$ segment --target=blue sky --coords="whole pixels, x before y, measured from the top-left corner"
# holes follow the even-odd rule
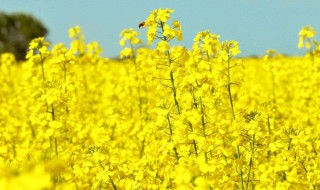
[[[172,19],[181,21],[184,36],[184,40],[178,44],[191,48],[196,33],[203,30],[209,30],[213,33],[221,35],[221,40],[235,40],[239,42],[242,52],[241,56],[258,55],[264,55],[267,49],[275,49],[282,53],[293,55],[296,54],[303,54],[304,50],[299,50],[297,47],[299,30],[304,26],[311,25],[320,32],[320,0],[197,0],[108,0],[0,0],[0,10],[8,13],[15,12],[24,12],[29,13],[41,20],[50,32],[48,39],[54,44],[61,42],[69,46],[70,40],[68,36],[68,29],[73,26],[78,25],[83,29],[86,37],[86,42],[94,41],[98,41],[104,50],[103,55],[109,57],[114,57],[118,55],[122,48],[119,44],[120,39],[119,34],[123,29],[132,27],[141,33],[141,39],[146,43],[146,34],[145,29],[138,29],[138,24],[147,18],[149,14],[153,9],[162,8],[168,8],[176,10],[172,15]]]

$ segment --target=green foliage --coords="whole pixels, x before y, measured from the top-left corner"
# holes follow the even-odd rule
[[[48,31],[44,25],[37,19],[30,15],[23,13],[16,13],[10,14],[4,13],[0,13],[0,53],[10,52],[15,54],[17,60],[24,60],[28,49],[28,45],[31,40],[37,37],[43,36],[47,36]]]

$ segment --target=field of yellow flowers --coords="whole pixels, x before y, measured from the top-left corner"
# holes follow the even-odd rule
[[[136,48],[141,42],[138,32],[131,28],[122,31],[120,45],[124,47],[119,61],[107,59],[100,55],[102,50],[96,42],[86,44],[81,29],[77,26],[70,29],[71,47],[59,44],[52,47],[41,37],[33,40],[30,44],[27,61],[17,64],[13,55],[8,53],[1,55],[0,64],[0,190],[30,190],[137,189],[194,189],[198,190],[225,189],[251,190],[256,189],[320,189],[320,66],[320,46],[314,38],[316,32],[310,25],[299,32],[299,47],[307,50],[305,57],[286,57],[273,50],[268,50],[264,58],[238,58],[240,51],[238,43],[234,41],[220,41],[219,36],[208,31],[202,31],[196,35],[191,50],[181,46],[171,46],[171,40],[183,40],[182,28],[179,21],[169,19],[174,10],[157,8],[139,27],[147,32],[148,45],[155,44],[155,48]]]

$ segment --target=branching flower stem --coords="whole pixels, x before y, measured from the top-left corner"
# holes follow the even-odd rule
[[[181,114],[181,112],[178,100],[177,99],[177,94],[176,90],[174,77],[173,75],[173,71],[171,68],[170,73],[170,77],[171,85],[174,101],[176,108],[177,114]],[[168,63],[169,69],[170,67],[173,62],[170,55],[170,51],[168,50],[167,49],[166,53],[168,61],[169,65]],[[162,32],[164,32],[164,23],[162,22],[160,22],[160,24]],[[164,41],[170,42],[169,41],[169,39],[165,36],[163,36]]]
[[[134,64],[135,72],[135,77],[137,83],[138,81],[138,70],[136,60],[136,58],[133,45],[131,41],[129,41],[131,50],[132,52],[132,60]],[[139,112],[141,118],[142,112],[142,105],[141,94],[141,90],[139,86],[137,88],[138,94],[139,108]]]
[[[232,121],[236,120],[235,119],[235,114],[233,101],[231,89],[231,75],[230,68],[231,70],[230,63],[230,58],[228,55],[227,65],[228,63],[227,72],[228,82],[227,86],[229,98],[231,110],[232,117]],[[245,190],[244,185],[243,172],[241,168],[240,170],[239,176],[240,178],[240,186],[241,190]],[[241,154],[239,145],[238,144],[236,148],[237,154],[237,158],[239,159],[241,158]]]
[[[42,73],[42,77],[44,82],[46,82],[45,72],[44,69],[44,64],[43,66],[44,61],[43,57],[40,51],[40,61]],[[53,139],[54,141],[54,145],[55,155],[58,156],[58,148],[57,139],[55,138]],[[55,119],[55,111],[53,103],[51,105],[51,113],[52,121],[56,120]],[[49,108],[49,106],[46,100],[46,105],[48,111]],[[50,138],[50,146],[52,143],[51,144],[52,139],[51,136]],[[45,92],[46,94],[46,89]]]

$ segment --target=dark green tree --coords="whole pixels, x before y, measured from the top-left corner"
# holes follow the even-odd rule
[[[48,31],[46,28],[39,20],[28,14],[20,13],[7,14],[7,13],[0,12],[0,54],[6,52],[10,52],[15,55],[17,60],[24,60],[28,49],[29,42],[34,38],[47,35]]]

